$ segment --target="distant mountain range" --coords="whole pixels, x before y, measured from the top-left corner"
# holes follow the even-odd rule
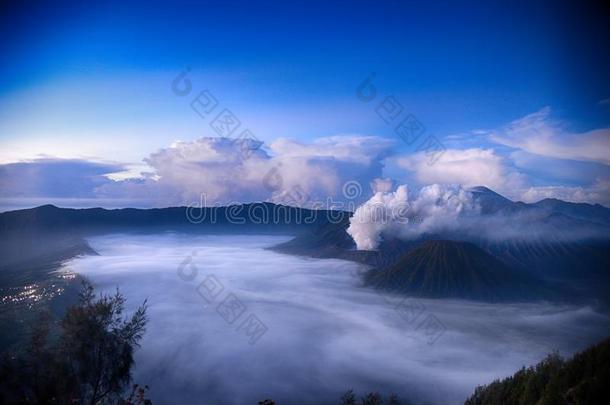
[[[117,232],[157,232],[170,230],[184,232],[213,233],[240,233],[299,235],[309,229],[327,224],[329,218],[338,217],[340,221],[349,218],[350,213],[342,212],[317,211],[267,203],[253,203],[219,207],[174,207],[155,209],[110,209],[97,208],[81,209],[61,208],[51,205],[0,213],[0,267],[31,260],[41,257],[62,259],[64,251],[81,252],[85,254],[90,250],[85,240],[86,236]]]
[[[326,223],[329,217],[349,217],[349,213],[340,211],[312,210],[268,203],[252,203],[218,207],[176,207],[145,209],[124,208],[120,209],[89,208],[85,209],[59,208],[50,204],[34,208],[0,213],[0,232],[35,230],[83,230],[87,232],[104,232],[122,229],[184,229],[185,227],[202,231],[213,229],[237,227],[244,228],[255,225],[257,230],[266,229],[275,231],[287,229],[292,231]]]
[[[472,229],[468,232],[453,231],[442,234],[424,234],[416,239],[406,240],[385,237],[376,251],[358,251],[354,242],[345,231],[349,225],[349,219],[337,224],[325,224],[275,248],[281,252],[319,257],[336,257],[360,262],[373,266],[365,275],[365,282],[386,289],[420,296],[491,300],[572,299],[599,299],[605,304],[610,304],[610,209],[602,206],[548,199],[532,204],[512,201],[485,187],[476,187],[469,190],[481,209],[481,218],[495,221],[480,221],[479,229]],[[489,224],[514,228],[507,238],[489,238],[490,230],[500,234],[503,229],[482,229]]]
[[[551,198],[547,198],[535,203],[529,204],[521,202],[514,202],[493,191],[486,187],[478,186],[469,189],[481,206],[484,214],[495,214],[501,212],[507,212],[511,213],[520,212],[536,212],[542,216],[546,215],[550,218],[557,217],[564,217],[573,220],[579,220],[588,223],[606,226],[610,226],[610,209],[598,204],[593,205],[585,203],[573,203]]]
[[[115,232],[154,232],[171,230],[187,232],[294,235],[293,240],[271,248],[279,252],[323,258],[340,258],[370,265],[364,277],[365,283],[411,295],[486,300],[554,299],[560,296],[608,299],[610,288],[610,209],[597,205],[570,203],[549,198],[533,204],[512,201],[484,187],[475,187],[470,190],[480,207],[482,218],[501,218],[499,223],[518,228],[505,238],[488,238],[489,229],[476,229],[467,234],[456,232],[441,234],[426,234],[411,240],[385,237],[377,251],[358,251],[352,239],[346,232],[352,212],[313,210],[264,203],[258,203],[220,207],[197,208],[177,207],[158,209],[66,209],[48,205],[30,209],[0,213],[0,269],[37,258],[62,260],[68,254],[91,254],[85,238],[92,235]]]

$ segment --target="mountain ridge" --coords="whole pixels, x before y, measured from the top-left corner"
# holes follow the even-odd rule
[[[145,209],[61,208],[49,204],[34,208],[0,213],[0,253],[2,257],[0,266],[22,260],[21,253],[31,251],[42,257],[52,256],[55,250],[82,252],[86,237],[98,234],[129,231],[152,232],[168,230],[211,233],[274,234],[292,235],[293,239],[269,249],[283,253],[323,258],[339,258],[369,265],[365,280],[382,271],[409,279],[415,254],[423,265],[420,276],[433,282],[426,284],[419,290],[411,286],[410,292],[425,296],[449,296],[474,299],[507,299],[504,290],[513,288],[513,298],[522,298],[516,291],[522,277],[530,284],[544,279],[544,284],[558,282],[577,290],[584,296],[592,289],[594,297],[609,293],[610,269],[610,210],[602,206],[545,199],[533,204],[512,201],[485,187],[473,187],[470,192],[481,207],[481,216],[497,216],[509,220],[500,223],[510,223],[511,215],[524,216],[522,233],[539,235],[529,239],[521,239],[489,240],[482,231],[475,237],[455,233],[423,235],[412,240],[384,237],[377,251],[358,250],[353,240],[346,231],[353,213],[348,211],[314,210],[264,202],[217,207],[174,207]],[[469,286],[439,287],[443,275],[453,277],[458,268],[474,272]],[[449,254],[450,247],[427,249],[424,243],[443,240],[473,244],[477,249],[460,245],[459,253]],[[578,229],[595,230],[601,237],[573,241],[561,239],[562,234],[573,235]],[[473,290],[481,280],[488,280],[489,294]],[[461,259],[444,261],[434,257],[440,254]],[[496,269],[496,274],[489,274],[484,266]],[[553,231],[539,233],[541,228]],[[479,263],[469,270],[471,263]]]

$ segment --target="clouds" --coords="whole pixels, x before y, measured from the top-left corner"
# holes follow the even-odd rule
[[[444,138],[452,146],[445,151],[434,165],[428,165],[422,152],[395,158],[396,165],[410,173],[402,180],[422,186],[435,183],[444,184],[459,184],[466,187],[482,185],[497,191],[512,199],[533,202],[545,198],[557,198],[572,202],[599,203],[610,206],[610,128],[600,128],[580,133],[569,132],[566,123],[551,117],[551,109],[547,107],[515,120],[495,130],[477,130],[467,136],[462,134]],[[459,148],[466,145],[472,146],[468,148]]]
[[[20,196],[37,197],[95,197],[108,199],[148,201],[148,206],[187,205],[202,202],[208,205],[266,201],[302,206],[313,206],[320,202],[326,204],[329,199],[336,202],[343,200],[343,185],[349,181],[355,181],[367,185],[382,176],[383,160],[391,152],[392,142],[383,138],[359,136],[335,136],[318,139],[311,143],[303,143],[288,139],[278,139],[267,147],[262,142],[252,139],[202,138],[187,142],[176,142],[169,147],[161,149],[145,158],[148,169],[140,178],[114,181],[107,177],[110,173],[126,170],[125,166],[103,164],[85,161],[59,160],[41,160],[0,166],[0,190],[3,198]],[[353,202],[370,197],[359,192]]]
[[[547,198],[555,198],[570,202],[576,202],[599,203],[610,206],[610,179],[604,178],[597,178],[593,184],[585,187],[579,186],[543,186],[531,187],[524,191],[521,196],[523,201],[528,202],[535,202]]]
[[[199,200],[201,194],[205,194],[206,202],[212,203],[261,200],[263,196],[261,178],[261,172],[265,170],[270,160],[269,155],[261,149],[262,143],[251,139],[232,140],[225,138],[203,138],[190,142],[178,142],[167,148],[161,149],[145,159],[155,176],[148,179],[141,186],[158,190],[157,199],[166,204],[184,204]],[[123,184],[118,183],[119,191],[123,192]]]
[[[388,139],[372,136],[334,136],[319,138],[309,144],[305,144],[286,138],[281,138],[271,143],[270,149],[276,154],[288,158],[317,158],[322,159],[326,158],[335,160],[357,162],[363,164],[373,164],[380,159],[389,155],[394,142]]]
[[[592,222],[575,220],[539,206],[529,206],[513,203],[494,193],[482,188],[466,189],[460,186],[434,184],[420,188],[419,192],[411,193],[406,185],[401,185],[393,192],[379,192],[357,209],[351,218],[347,233],[351,236],[359,250],[376,250],[383,240],[400,239],[410,241],[425,238],[435,238],[493,242],[519,241],[546,242],[558,242],[608,239],[608,228],[593,226]],[[565,199],[579,198],[576,194],[590,192],[582,189],[548,190],[544,188],[530,188],[527,192],[534,202],[556,193],[562,193]],[[589,209],[577,214],[586,216],[593,210]],[[608,184],[601,184],[600,188],[608,188]]]
[[[94,189],[110,182],[106,175],[124,170],[121,164],[92,162],[86,160],[43,158],[37,160],[0,165],[0,197],[24,197],[28,198],[41,197],[72,198],[95,197]]]
[[[516,160],[516,164],[531,171],[536,169],[539,173],[555,171],[551,184],[544,184],[538,179],[536,186],[531,184],[520,191],[520,198],[527,202],[533,202],[545,198],[557,198],[573,202],[586,202],[610,205],[610,128],[600,128],[580,133],[569,131],[567,123],[552,118],[550,108],[546,107],[538,111],[516,120],[497,130],[489,132],[490,140],[517,150],[512,154]],[[589,181],[574,185],[570,180],[585,172],[590,173]],[[524,158],[524,153],[529,155]],[[587,166],[582,162],[588,162]]]
[[[475,138],[480,145],[485,139],[495,147],[475,147],[464,149],[447,149],[433,165],[428,164],[425,154],[417,153],[395,158],[397,165],[408,173],[422,187],[418,195],[410,199],[406,186],[399,186],[395,192],[387,191],[379,192],[357,210],[351,220],[348,232],[357,244],[358,249],[375,250],[385,236],[391,238],[412,239],[427,235],[454,231],[470,237],[485,237],[491,239],[521,238],[543,234],[552,235],[554,231],[548,227],[535,225],[537,219],[524,214],[482,216],[472,194],[462,187],[486,186],[516,200],[536,202],[546,198],[556,198],[571,202],[584,202],[610,205],[610,154],[610,130],[604,128],[578,134],[567,132],[565,124],[550,118],[551,108],[545,108],[493,131],[477,131],[476,137],[462,143],[472,142]],[[402,215],[396,215],[396,206],[402,206]]]
[[[580,133],[569,132],[566,128],[566,123],[551,118],[551,107],[546,107],[538,111],[516,120],[501,129],[494,131],[490,134],[491,140],[497,143],[529,152],[535,154],[562,159],[599,162],[606,165],[610,165],[610,128],[602,128]]]
[[[608,129],[602,128],[578,134],[567,131],[565,123],[551,118],[551,109],[545,108],[494,130],[477,130],[475,137],[448,137],[450,145],[432,165],[424,151],[397,155],[401,142],[381,137],[354,135],[332,136],[305,142],[280,137],[267,145],[255,139],[201,138],[190,141],[178,141],[145,157],[141,166],[80,160],[41,159],[0,166],[0,197],[82,198],[124,201],[137,201],[139,206],[157,207],[201,203],[212,205],[264,201],[307,207],[332,206],[338,208],[348,201],[357,206],[377,191],[390,192],[396,183],[408,183],[415,187],[423,187],[432,184],[488,187],[514,200],[532,202],[544,198],[559,198],[567,201],[610,204],[610,162],[606,156],[610,150]],[[345,197],[343,187],[348,182],[360,184],[358,195]],[[143,172],[138,178],[132,178],[135,168]]]
[[[205,194],[207,204],[223,204],[248,201],[272,201],[302,206],[309,206],[315,201],[326,201],[327,197],[340,198],[343,184],[350,180],[369,182],[382,175],[382,159],[389,153],[391,142],[375,137],[338,136],[316,140],[310,145],[287,139],[279,139],[266,148],[260,142],[247,139],[232,140],[225,138],[204,138],[191,142],[182,142],[151,155],[146,161],[153,168],[156,178],[148,180],[147,183],[155,182],[155,186],[174,191],[172,195],[177,203],[190,203]]]
[[[523,186],[525,177],[511,168],[506,158],[502,157],[492,149],[471,148],[463,150],[453,149],[446,150],[433,165],[428,164],[427,159],[424,153],[418,153],[397,159],[399,166],[414,173],[415,177],[420,184],[432,184],[436,183],[447,184],[459,184],[466,187],[485,186],[501,192],[507,192]]]

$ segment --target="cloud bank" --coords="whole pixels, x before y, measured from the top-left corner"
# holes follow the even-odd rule
[[[2,197],[97,197],[101,199],[113,199],[141,201],[146,200],[153,206],[184,205],[199,203],[214,205],[260,201],[269,201],[291,205],[309,206],[328,201],[345,201],[343,186],[349,181],[364,185],[375,184],[375,180],[382,175],[383,161],[390,153],[393,141],[377,137],[354,136],[336,136],[318,139],[308,144],[280,138],[266,147],[261,142],[251,139],[203,138],[188,142],[177,142],[150,155],[145,160],[150,169],[140,177],[118,181],[111,180],[109,175],[126,170],[125,166],[59,159],[18,163],[0,166],[0,189]],[[368,189],[359,189],[356,194],[347,196],[354,203],[359,203],[370,196]],[[24,174],[30,181],[23,184]],[[59,189],[55,188],[59,182],[63,186]]]
[[[444,139],[449,145],[432,165],[424,151],[402,153],[399,139],[355,135],[333,136],[302,142],[282,137],[266,145],[254,139],[202,138],[191,141],[180,141],[150,154],[143,160],[146,166],[137,178],[132,176],[137,166],[102,162],[46,158],[0,165],[0,199],[34,198],[53,201],[59,198],[95,201],[87,205],[118,206],[108,201],[120,202],[121,206],[155,207],[197,204],[218,205],[259,201],[267,201],[305,207],[328,207],[353,209],[378,191],[390,192],[395,184],[407,183],[415,187],[424,187],[431,184],[458,185],[463,187],[486,186],[516,201],[532,202],[545,198],[558,198],[572,202],[600,203],[610,207],[610,128],[600,128],[580,133],[568,131],[566,124],[551,117],[551,111],[548,107],[493,130],[476,130],[476,136],[453,135]],[[355,185],[347,195],[345,188],[347,183]]]
[[[286,139],[279,139],[263,150],[261,142],[245,139],[232,140],[227,138],[203,138],[193,142],[181,142],[151,155],[146,161],[154,169],[155,177],[140,183],[143,188],[161,189],[159,194],[175,203],[189,203],[197,200],[205,193],[206,204],[223,204],[254,201],[270,201],[292,205],[309,206],[315,202],[324,201],[328,198],[340,199],[343,185],[350,180],[367,184],[382,175],[382,161],[389,153],[392,142],[380,138],[366,137],[336,136],[317,140],[309,145]]]

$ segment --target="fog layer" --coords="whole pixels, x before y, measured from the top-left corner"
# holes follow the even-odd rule
[[[402,300],[361,286],[359,275],[365,268],[361,265],[345,261],[302,258],[281,254],[264,249],[289,238],[264,236],[198,236],[170,233],[157,235],[115,235],[93,238],[89,242],[100,255],[77,258],[65,264],[65,269],[86,275],[101,291],[111,292],[118,286],[126,296],[129,311],[148,298],[150,321],[142,345],[136,356],[135,382],[149,385],[153,403],[255,404],[259,399],[272,398],[281,404],[337,404],[342,393],[351,388],[359,395],[369,391],[393,392],[416,403],[447,404],[460,403],[480,384],[511,374],[522,366],[536,363],[552,350],[569,355],[604,337],[610,325],[610,319],[588,307],[559,306],[548,304],[485,304],[452,300]],[[249,335],[243,323],[258,319],[265,325]],[[419,326],[425,319],[433,319],[439,327],[432,330]],[[224,303],[233,302],[233,315],[228,317]]]

